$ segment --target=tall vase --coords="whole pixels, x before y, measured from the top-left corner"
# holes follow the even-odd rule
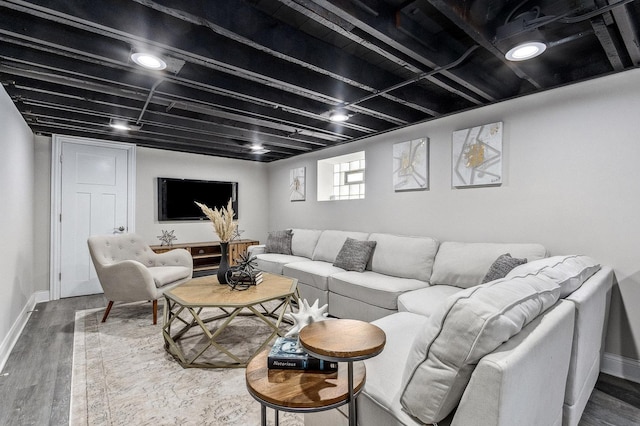
[[[220,242],[221,251],[221,255],[220,262],[217,273],[217,279],[220,284],[228,284],[228,282],[226,274],[229,269],[228,256],[228,242]]]

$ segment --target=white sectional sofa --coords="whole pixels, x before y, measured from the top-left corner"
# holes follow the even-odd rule
[[[442,424],[463,425],[577,425],[598,376],[613,276],[612,270],[584,256],[547,257],[546,249],[538,244],[511,244],[439,242],[432,238],[329,230],[292,229],[290,254],[266,253],[264,245],[251,247],[260,269],[297,278],[302,297],[328,304],[331,316],[371,321],[385,331],[388,340],[385,349],[378,357],[366,360],[367,382],[358,399],[358,419],[361,426]],[[377,243],[364,272],[348,271],[333,265],[347,238]],[[528,262],[513,269],[503,278],[482,284],[484,276],[497,258],[508,252],[515,258],[526,258]],[[347,424],[343,409],[305,415],[305,425],[310,426]]]

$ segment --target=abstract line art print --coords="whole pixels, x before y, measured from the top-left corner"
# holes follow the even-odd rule
[[[403,191],[424,190],[429,189],[428,153],[429,147],[429,138],[421,138],[413,140],[393,144],[393,179],[394,191],[398,192]]]
[[[457,188],[479,186],[497,186],[502,184],[502,127],[502,121],[453,132],[452,143],[452,186]]]

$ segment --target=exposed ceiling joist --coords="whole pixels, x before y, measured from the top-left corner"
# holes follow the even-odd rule
[[[34,133],[60,133],[134,143],[142,146],[267,162],[346,143],[441,116],[640,66],[640,0],[530,0],[526,2],[479,0],[197,0],[178,2],[167,0],[103,0],[97,3],[60,0],[0,0],[0,81]],[[544,42],[546,53],[532,60],[512,63],[503,56],[510,43],[535,34]],[[160,55],[168,65],[165,71],[148,71],[131,62],[130,54],[147,48]],[[138,130],[122,133],[108,126],[115,119],[130,121]],[[339,123],[331,121],[332,112],[345,108],[349,120]],[[260,145],[270,152],[260,155],[251,150],[251,145]]]

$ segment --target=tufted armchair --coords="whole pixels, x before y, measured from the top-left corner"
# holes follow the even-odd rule
[[[89,251],[105,296],[109,302],[101,322],[105,322],[113,305],[114,301],[129,302],[144,300],[153,300],[153,323],[157,324],[157,299],[166,291],[192,278],[193,268],[193,260],[189,252],[183,249],[176,249],[160,254],[155,253],[137,234],[92,235],[88,239]]]

